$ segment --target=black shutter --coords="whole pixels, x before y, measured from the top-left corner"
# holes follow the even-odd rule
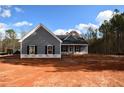
[[[37,46],[35,46],[35,54],[37,54]]]
[[[27,46],[27,54],[29,54],[29,46]]]
[[[53,46],[53,54],[55,54],[55,46]]]
[[[47,54],[47,46],[45,46],[45,54]]]

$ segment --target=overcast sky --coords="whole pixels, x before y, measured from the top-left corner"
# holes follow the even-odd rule
[[[112,16],[114,9],[119,9],[121,13],[122,12],[124,11],[124,6],[101,6],[95,6],[97,5],[89,6],[85,5],[79,6],[33,6],[35,5],[31,6],[27,5],[26,6],[22,5],[23,6],[0,6],[0,32],[4,32],[6,30],[11,28],[15,30],[18,34],[22,31],[29,31],[33,28],[40,23],[41,23],[47,27],[49,29],[56,34],[64,34],[69,31],[74,30],[78,31],[80,33],[85,32],[89,26],[93,27],[95,29],[99,27],[99,26],[103,21],[104,20],[109,20]]]

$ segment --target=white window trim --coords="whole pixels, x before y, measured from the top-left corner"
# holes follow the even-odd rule
[[[28,45],[29,47],[33,47],[31,46],[35,47],[37,45]],[[36,55],[34,54],[30,54],[29,52],[29,55]],[[35,48],[35,50],[36,50],[36,49]],[[29,51],[29,50],[28,49],[28,51]]]
[[[48,47],[51,46],[52,46],[52,55],[53,53],[53,45],[47,45],[47,54],[49,54],[48,51]]]

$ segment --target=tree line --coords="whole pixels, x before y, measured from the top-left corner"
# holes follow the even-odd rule
[[[98,29],[94,30],[93,29],[89,27],[88,32],[86,35],[87,35],[87,38],[86,38],[89,44],[89,53],[93,53],[106,54],[124,54],[124,13],[120,13],[118,9],[115,9],[113,13],[113,17],[108,21],[106,20],[102,23]],[[99,33],[100,35],[97,34]]]
[[[2,32],[0,32],[0,54],[11,54],[17,51],[18,50],[19,52],[19,44],[18,40],[20,39],[17,39],[17,35],[15,31],[12,29],[8,29],[7,31],[6,29],[4,36]]]
[[[92,27],[89,27],[87,33],[84,35],[83,36],[87,41],[89,45],[89,53],[106,54],[124,54],[124,12],[122,13],[118,11],[120,10],[116,9],[115,9],[113,13],[113,17],[109,20],[104,20],[104,21],[99,27],[99,28],[94,30]],[[3,37],[1,32],[0,34],[0,54],[1,52],[10,53],[8,52],[13,53],[15,51],[20,49],[20,48],[19,44],[20,45],[18,41],[20,40],[18,38],[17,40],[17,35],[15,31],[13,29],[9,29],[5,31],[5,35]],[[27,33],[25,32],[23,32],[21,33],[22,37]]]

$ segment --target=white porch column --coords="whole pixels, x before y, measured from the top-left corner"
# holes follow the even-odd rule
[[[71,46],[73,47],[73,54],[75,51],[75,45]]]

